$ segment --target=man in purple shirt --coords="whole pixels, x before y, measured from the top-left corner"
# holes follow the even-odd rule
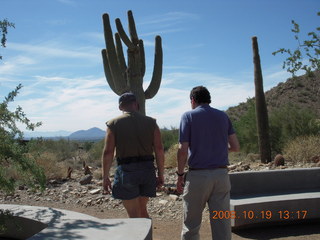
[[[177,191],[183,194],[184,218],[181,240],[196,240],[200,239],[199,231],[202,219],[202,213],[205,207],[207,202],[212,217],[213,211],[230,211],[230,184],[227,167],[228,163],[228,151],[240,151],[240,146],[231,122],[225,113],[210,106],[211,98],[209,91],[204,86],[199,86],[192,89],[190,96],[192,110],[183,114],[180,124],[178,157],[177,184]],[[219,240],[227,240],[231,239],[231,224],[230,219],[225,218],[217,219],[210,218],[212,234],[212,239]],[[187,164],[189,170],[186,174],[184,171]]]

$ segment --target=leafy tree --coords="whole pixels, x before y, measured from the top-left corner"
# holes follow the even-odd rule
[[[35,182],[40,183],[40,186],[44,187],[45,181],[45,177],[41,169],[37,165],[33,159],[28,156],[28,145],[23,143],[23,133],[17,126],[17,122],[25,125],[28,130],[34,130],[34,128],[41,125],[41,123],[31,123],[29,119],[28,119],[20,106],[19,106],[13,111],[8,110],[8,104],[14,100],[22,86],[19,84],[14,91],[10,92],[3,102],[0,105],[0,162],[1,166],[0,173],[0,189],[7,191],[13,191],[17,181],[22,181],[32,186]]]
[[[297,49],[293,50],[282,48],[272,53],[274,55],[281,53],[281,54],[285,53],[289,55],[283,64],[283,68],[290,72],[294,77],[299,70],[303,70],[310,76],[314,70],[320,70],[320,31],[320,27],[316,27],[316,31],[307,33],[310,39],[301,41],[299,36],[300,28],[299,24],[292,20],[293,28],[290,30],[295,34],[294,37],[298,44]],[[308,58],[308,63],[303,62],[304,58]],[[320,16],[320,12],[318,12],[317,15]]]
[[[18,181],[22,181],[33,186],[35,182],[39,183],[41,187],[44,187],[45,181],[45,176],[42,170],[37,165],[34,160],[28,156],[28,144],[23,144],[23,132],[18,128],[17,123],[25,125],[28,130],[34,130],[34,128],[41,125],[41,123],[31,123],[19,105],[14,111],[9,111],[9,103],[13,102],[22,86],[20,83],[14,91],[10,92],[0,105],[0,162],[1,166],[0,171],[0,189],[10,192],[14,190],[15,184]],[[6,41],[6,36],[8,27],[14,27],[14,24],[9,22],[6,19],[0,22],[0,31],[2,35],[1,42],[1,47],[5,47]]]
[[[7,39],[6,36],[8,32],[8,27],[15,27],[15,25],[7,20],[8,19],[3,19],[5,20],[0,21],[0,26],[1,42],[1,47],[6,47],[6,43]],[[2,59],[2,57],[0,54],[0,59]]]

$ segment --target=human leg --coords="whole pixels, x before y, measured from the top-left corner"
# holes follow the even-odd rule
[[[207,201],[206,186],[205,181],[206,183],[206,177],[201,175],[200,172],[189,172],[187,175],[184,189],[183,198],[183,208],[184,210],[183,225],[181,237],[182,240],[197,240],[201,238],[199,232],[201,225],[202,217],[202,213],[204,208]]]
[[[139,197],[129,200],[123,200],[122,202],[128,214],[129,218],[149,218],[149,216],[147,210],[147,203],[149,199],[148,197]]]
[[[147,209],[147,204],[149,200],[149,198],[147,197],[139,197],[140,213],[140,217],[143,218],[149,218],[149,215]]]
[[[210,220],[212,235],[212,239],[217,240],[231,240],[231,221],[229,213],[230,213],[230,183],[229,176],[226,169],[218,169],[213,171],[212,180],[215,183],[213,187],[212,194],[209,199],[208,202],[210,214]],[[216,211],[216,213],[222,212],[225,213],[214,219],[213,218],[213,211]]]

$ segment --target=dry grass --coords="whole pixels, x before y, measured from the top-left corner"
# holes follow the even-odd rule
[[[177,153],[179,145],[180,144],[175,144],[171,146],[165,154],[165,168],[173,168],[177,167]]]
[[[38,165],[43,168],[45,175],[47,179],[59,179],[63,178],[67,176],[67,171],[68,167],[66,163],[67,162],[61,161],[63,162],[58,162],[55,154],[47,152],[45,152],[37,156],[35,160]]]
[[[283,151],[285,159],[287,159],[294,162],[298,162],[307,163],[312,162],[312,159],[317,156],[320,157],[320,135],[316,135],[318,136],[314,136],[298,137],[290,142],[285,146]]]

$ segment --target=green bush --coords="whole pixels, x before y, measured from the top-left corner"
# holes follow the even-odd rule
[[[320,134],[320,125],[315,112],[310,109],[305,109],[292,104],[288,104],[280,107],[269,112],[269,130],[271,146],[271,150],[273,154],[280,153],[286,143],[299,136],[304,136]],[[235,129],[241,146],[241,151],[248,153],[258,153],[258,139],[256,127],[255,104],[253,99],[248,99],[248,109],[246,113],[242,115],[239,119],[233,123]]]
[[[62,138],[58,140],[37,138],[39,139],[33,140],[30,143],[30,152],[42,152],[40,153],[47,152],[53,153],[56,157],[56,161],[63,161],[71,158],[77,155],[77,151],[78,151],[80,146],[82,146],[81,143]]]
[[[164,148],[164,152],[165,151],[169,150],[170,147],[178,143],[178,141],[179,129],[175,128],[172,127],[170,130],[165,128],[163,129],[161,129],[161,135]]]
[[[280,153],[286,143],[294,139],[299,136],[305,136],[319,134],[320,132],[320,126],[317,122],[317,117],[316,113],[309,109],[304,109],[294,105],[289,104],[281,107],[275,110],[269,115],[271,144],[273,152]]]
[[[253,152],[251,153],[256,153],[259,151],[258,140],[257,130],[256,123],[255,106],[254,99],[248,99],[247,104],[248,102],[248,109],[245,114],[244,114],[240,117],[238,121],[236,121],[233,123],[239,142],[241,147],[241,151],[248,153]]]

